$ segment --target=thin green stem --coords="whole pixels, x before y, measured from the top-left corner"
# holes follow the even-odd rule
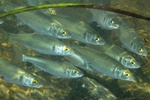
[[[0,14],[0,18],[1,18],[11,15],[27,11],[34,10],[49,8],[61,8],[72,7],[77,8],[75,7],[82,8],[88,8],[99,9],[113,12],[122,14],[138,18],[148,20],[150,21],[150,18],[148,17],[133,13],[128,11],[117,9],[110,7],[103,6],[97,5],[88,4],[76,3],[61,3],[57,4],[45,4],[36,6],[32,6],[18,9],[10,11],[11,12],[5,12],[7,13]]]

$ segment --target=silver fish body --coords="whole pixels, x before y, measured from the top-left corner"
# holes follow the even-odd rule
[[[85,70],[88,70],[93,71],[89,65],[88,62],[87,62],[83,59],[81,55],[78,55],[78,51],[76,51],[74,50],[71,55],[64,56],[64,58],[76,66]]]
[[[81,42],[95,45],[104,45],[105,43],[104,39],[99,35],[98,34],[94,29],[82,21],[66,16],[54,15],[49,15],[50,18],[51,16],[51,18],[56,20],[61,23],[61,24],[67,28],[67,29],[71,34],[73,39],[76,40],[77,40]]]
[[[26,70],[21,68],[21,67],[15,64],[10,61],[3,58],[0,58],[0,76],[3,77],[4,80],[11,83],[23,86],[31,87],[36,88],[44,87],[43,86],[40,79]]]
[[[39,68],[45,71],[46,72],[47,72],[59,78],[78,78],[83,76],[84,75],[83,72],[74,66],[72,64],[65,61],[61,61],[49,59],[37,57],[35,57],[23,55],[22,57],[22,61],[26,61],[31,63],[38,67]]]
[[[134,81],[134,78],[131,72],[126,68],[125,68],[118,62],[112,58],[103,53],[95,51],[95,50],[88,48],[79,47],[75,46],[76,47],[71,47],[74,49],[78,51],[79,53],[78,55],[82,56],[83,59],[87,62],[88,62],[89,65],[92,66],[93,69],[98,71],[104,74],[113,78],[129,81]]]
[[[135,31],[128,26],[127,24],[122,21],[118,30],[116,30],[117,34],[116,34],[119,38],[123,45],[129,50],[139,55],[146,56],[148,52],[147,51],[145,47],[144,43]]]
[[[99,28],[100,27],[103,29],[110,30],[114,29],[118,29],[119,27],[119,26],[114,20],[116,16],[114,13],[111,13],[107,11],[94,9],[88,9],[92,14],[91,22],[92,21],[98,22],[97,23]]]
[[[71,48],[70,48],[56,38],[44,36],[45,35],[31,34],[27,34],[23,33],[25,34],[10,34],[9,37],[9,41],[15,41],[25,46],[26,47],[34,50],[44,54],[59,55],[67,55],[71,54]]]
[[[20,14],[15,14],[17,17],[18,18],[22,21],[22,23],[27,25],[35,31],[36,31],[37,34],[40,34],[50,36],[57,37],[55,38],[67,39],[72,37],[71,35],[63,25],[57,21],[53,19],[49,18],[47,18],[47,17],[43,15],[41,16],[34,11],[27,11],[29,12],[18,13]],[[6,5],[5,10],[5,11],[9,11],[16,8],[18,8],[13,5]]]
[[[111,57],[122,64],[124,67],[133,69],[141,67],[140,66],[140,64],[136,61],[134,57],[133,57],[128,53],[124,50],[120,48],[114,44],[110,45],[112,44],[106,43],[104,44],[106,45],[98,46],[93,46],[91,45],[90,47],[95,50],[103,52],[107,55]]]

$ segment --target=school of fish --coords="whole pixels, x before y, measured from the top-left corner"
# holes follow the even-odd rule
[[[79,78],[85,76],[82,70],[86,70],[99,73],[103,75],[108,76],[114,79],[123,80],[125,81],[136,82],[135,78],[130,69],[136,70],[136,69],[141,67],[139,62],[131,55],[123,49],[116,45],[117,44],[112,44],[100,35],[104,33],[99,33],[88,24],[88,23],[81,20],[57,13],[54,8],[48,8],[50,9],[43,10],[29,11],[21,13],[15,14],[16,18],[18,19],[17,26],[26,25],[34,31],[34,33],[28,33],[21,30],[18,34],[9,33],[8,40],[6,41],[12,45],[20,45],[18,46],[13,46],[15,54],[14,61],[23,62],[28,62],[34,65],[36,70],[36,68],[52,75],[55,78]],[[140,36],[121,19],[117,19],[117,14],[106,11],[93,9],[84,9],[93,15],[90,22],[96,22],[98,27],[105,30],[112,30],[116,32],[116,36],[120,41],[125,48],[134,53],[140,56],[147,56],[148,52]],[[43,87],[46,81],[35,74],[27,70],[22,68],[14,62],[0,57],[0,75],[5,81],[22,86],[34,88],[39,88]],[[51,55],[47,58],[42,56],[33,56],[24,54],[23,51],[25,49],[30,49],[34,50],[42,55]],[[26,6],[18,6],[14,4],[7,4],[4,9],[5,12],[11,11],[15,9],[24,7]],[[42,0],[27,0],[29,5],[33,6],[46,3]],[[60,57],[64,59],[54,59],[53,56]],[[108,100],[116,100],[115,96]],[[71,43],[67,43],[68,40],[73,42]],[[1,25],[6,22],[1,21]],[[44,13],[45,11],[49,11],[49,13]]]

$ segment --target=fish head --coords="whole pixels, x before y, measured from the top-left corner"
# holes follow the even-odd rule
[[[135,41],[132,45],[132,50],[136,52],[135,53],[139,54],[137,55],[147,56],[148,52],[146,49],[145,45],[141,42],[136,42],[135,44]]]
[[[119,27],[119,26],[115,21],[113,18],[114,17],[105,17],[104,23],[106,23],[102,26],[104,26],[104,28],[109,30],[118,29]]]
[[[84,35],[85,38],[87,43],[95,45],[104,45],[105,43],[104,39],[101,37],[95,34],[90,34],[90,32],[86,32]]]
[[[114,73],[116,78],[119,79],[129,81],[135,81],[135,79],[132,73],[127,69],[123,68],[119,69],[120,68],[115,68]]]
[[[56,10],[53,8],[49,8],[48,10],[50,14],[55,15],[57,15]]]
[[[62,45],[55,45],[53,48],[56,54],[59,55],[70,55],[72,53],[72,49],[68,46]]]
[[[128,68],[133,68],[131,69],[140,68],[140,64],[130,55],[125,55],[121,57],[121,64]]]
[[[145,56],[147,56],[148,53],[144,45],[145,44],[141,44],[137,49],[137,53],[140,55]]]
[[[42,83],[38,80],[39,79],[34,76],[29,74],[25,74],[27,75],[23,75],[22,78],[21,76],[22,82],[23,85],[28,87],[39,88],[43,87]]]
[[[67,76],[71,78],[78,78],[83,76],[85,74],[80,70],[79,69],[72,67],[74,68],[71,68],[65,69],[65,72],[66,76]]]
[[[53,24],[52,22],[48,29],[48,33],[53,34],[53,36],[61,39],[68,39],[72,37],[71,33],[65,28],[62,24],[55,20],[53,20]]]

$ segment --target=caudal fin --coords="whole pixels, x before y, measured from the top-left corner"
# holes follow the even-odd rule
[[[13,62],[18,63],[23,61],[23,55],[21,50],[18,45],[14,45],[16,44],[12,45],[12,47],[14,51],[15,55],[12,60]]]

